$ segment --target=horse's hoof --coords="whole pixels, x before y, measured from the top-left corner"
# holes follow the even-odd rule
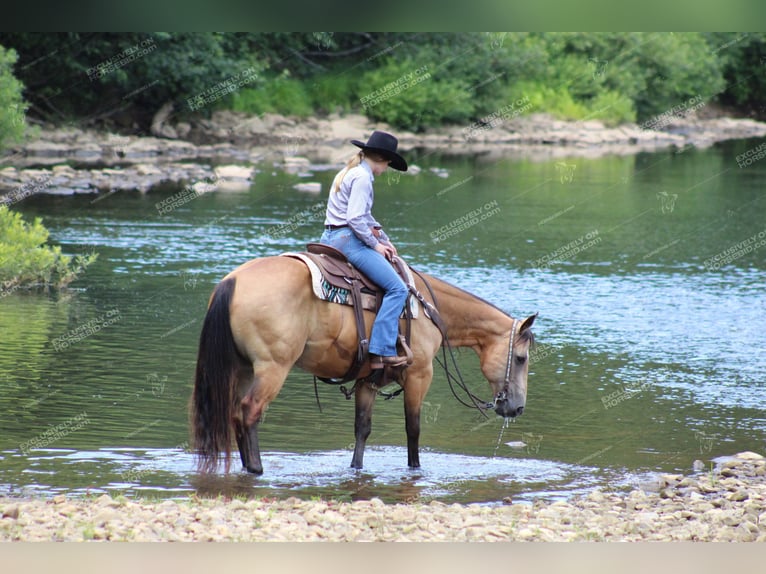
[[[263,473],[263,468],[261,467],[253,467],[247,466],[245,467],[248,473],[250,473],[258,475],[262,475]]]

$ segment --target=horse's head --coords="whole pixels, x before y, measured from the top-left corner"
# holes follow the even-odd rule
[[[529,366],[529,348],[535,339],[531,329],[537,314],[528,317],[522,321],[514,319],[511,331],[508,335],[497,337],[483,348],[480,356],[482,372],[489,381],[493,391],[494,399],[494,409],[497,414],[506,418],[513,418],[522,414],[526,403],[528,370]]]

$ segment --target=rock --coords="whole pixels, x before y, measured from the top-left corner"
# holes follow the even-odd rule
[[[223,165],[215,168],[215,172],[218,177],[227,180],[233,180],[237,179],[242,180],[249,180],[252,178],[253,168],[244,166],[234,165]]]
[[[749,499],[749,494],[745,489],[740,489],[727,495],[727,499],[734,502],[740,502]]]
[[[18,519],[20,514],[20,509],[19,505],[10,505],[3,508],[2,513],[2,518]]]
[[[743,460],[751,460],[749,461],[758,460],[763,460],[764,456],[751,451],[745,451],[735,455],[735,458]]]
[[[310,193],[321,193],[321,183],[317,182],[307,182],[305,183],[296,184],[292,187],[299,191]]]
[[[96,499],[96,504],[101,507],[116,508],[122,505],[119,502],[113,499],[107,494],[103,494]]]
[[[163,172],[156,166],[151,164],[138,164],[133,168],[137,174],[142,175],[162,175]]]
[[[191,189],[200,195],[218,190],[218,185],[204,181],[198,181],[191,185]]]
[[[308,158],[300,156],[286,156],[283,161],[286,166],[289,166],[305,168],[311,165],[311,162]]]
[[[175,127],[178,138],[186,138],[189,134],[191,130],[191,125],[186,122],[179,122]]]

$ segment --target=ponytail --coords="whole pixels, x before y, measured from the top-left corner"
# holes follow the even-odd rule
[[[330,189],[334,192],[338,192],[341,184],[346,175],[349,170],[359,165],[364,157],[364,151],[360,150],[348,161],[344,169],[339,172],[336,176]]]
[[[384,162],[389,160],[382,155],[373,151],[369,151],[360,150],[348,161],[346,165],[336,176],[331,187],[332,192],[338,192],[342,182],[349,170],[359,165],[364,158],[366,157],[375,162]]]

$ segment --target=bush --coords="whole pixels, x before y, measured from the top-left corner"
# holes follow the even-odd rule
[[[352,111],[355,107],[355,96],[358,91],[358,76],[354,74],[332,74],[316,76],[311,80],[306,80],[306,88],[311,98],[314,109],[320,113],[347,112]]]
[[[22,139],[25,129],[25,112],[27,107],[22,98],[23,85],[13,75],[12,68],[18,58],[15,51],[6,49],[0,46],[0,151],[9,142],[17,142]]]
[[[566,33],[542,34],[542,39],[547,42],[550,59],[554,63],[551,79],[566,87],[576,100],[588,100],[609,91],[631,99],[638,119],[642,120],[664,112],[698,95],[704,100],[714,98],[725,86],[720,59],[711,52],[704,36],[698,33]]]
[[[38,217],[30,224],[25,222],[19,213],[11,212],[7,206],[0,206],[0,290],[6,290],[18,287],[42,286],[47,287],[64,287],[72,281],[98,257],[95,253],[89,255],[72,257],[62,254],[60,246],[43,245],[47,242],[49,233]]]
[[[258,115],[269,112],[286,115],[307,116],[312,115],[314,103],[303,81],[291,78],[287,74],[283,75],[264,82],[263,86],[258,89],[241,89],[232,96],[232,110]]]
[[[466,82],[441,74],[435,67],[417,63],[410,59],[401,61],[389,60],[377,69],[367,72],[362,76],[357,94],[359,103],[364,113],[374,120],[383,121],[395,127],[418,132],[429,126],[453,123],[467,123],[475,111],[475,104]]]
[[[751,33],[707,33],[707,40],[710,53],[718,56],[722,63],[724,77],[726,81],[726,89],[721,98],[723,103],[737,106],[743,108],[745,112],[762,117],[766,117],[766,107],[763,102],[763,95],[766,90],[766,77],[762,71],[766,62],[766,33]]]

